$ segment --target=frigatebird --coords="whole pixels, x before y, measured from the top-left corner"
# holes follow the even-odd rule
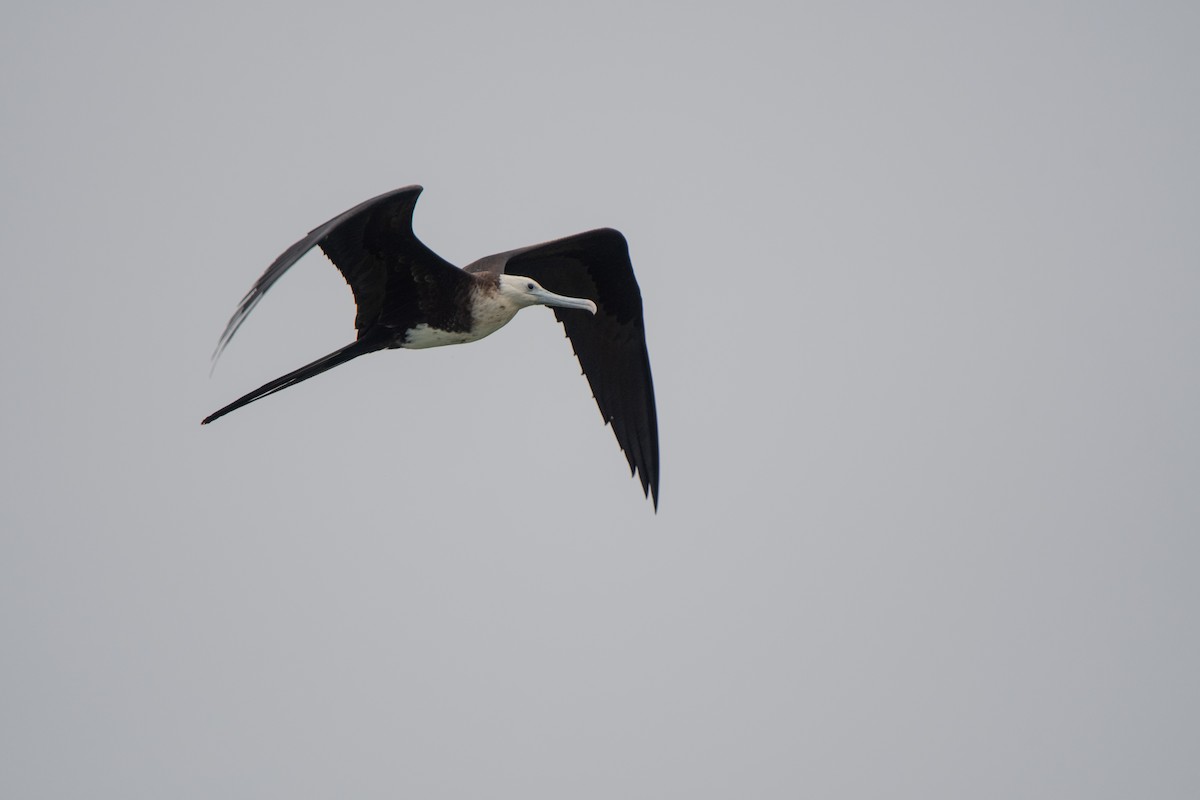
[[[416,238],[411,222],[421,187],[413,184],[369,199],[317,227],[282,253],[245,295],[223,332],[213,356],[214,364],[249,314],[275,282],[310,249],[318,246],[341,272],[351,289],[357,309],[355,342],[260,387],[203,419],[205,425],[239,408],[368,353],[393,348],[413,349],[471,342],[486,337],[508,323],[520,309],[534,305],[550,306],[564,327],[605,422],[610,425],[630,467],[657,509],[659,477],[659,453],[655,398],[645,338],[642,300],[623,234],[611,228],[599,229],[485,257],[461,269],[444,260]]]

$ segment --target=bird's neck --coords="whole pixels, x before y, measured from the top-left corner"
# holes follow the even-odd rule
[[[498,330],[512,320],[521,307],[501,291],[497,283],[489,281],[477,283],[473,291],[472,304],[472,334],[477,338],[483,338]]]

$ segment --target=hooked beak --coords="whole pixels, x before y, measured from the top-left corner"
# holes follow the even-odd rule
[[[593,314],[597,314],[597,307],[594,302],[588,299],[567,297],[550,292],[540,287],[532,293],[539,304],[555,307],[585,310]]]

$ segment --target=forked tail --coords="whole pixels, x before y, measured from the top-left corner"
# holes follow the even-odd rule
[[[312,377],[361,356],[387,347],[390,337],[381,335],[362,338],[353,343],[283,376],[267,383],[215,412],[202,420],[201,424],[205,425],[241,407]]]

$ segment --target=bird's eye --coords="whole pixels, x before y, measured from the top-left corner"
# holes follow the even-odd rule
[[[534,290],[535,286],[534,283],[531,282],[527,284],[527,289],[531,291]]]

